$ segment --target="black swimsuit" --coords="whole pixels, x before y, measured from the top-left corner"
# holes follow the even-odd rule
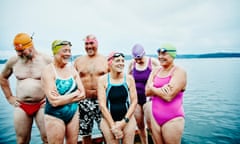
[[[108,73],[108,86],[106,90],[107,102],[107,106],[111,114],[114,121],[118,121],[123,119],[125,117],[125,113],[126,114],[130,104],[129,94],[128,87],[126,81],[126,77],[124,74],[124,82],[119,84],[111,84],[110,80],[110,76]]]

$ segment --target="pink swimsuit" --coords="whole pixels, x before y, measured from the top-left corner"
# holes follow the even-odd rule
[[[179,117],[184,117],[183,100],[183,93],[181,90],[172,101],[168,102],[162,99],[158,96],[153,96],[152,99],[152,112],[155,119],[160,126],[161,126],[168,121],[174,118]],[[171,76],[175,68],[173,68],[168,76],[164,77],[155,76],[153,80],[154,86],[154,87],[159,88],[163,86],[164,85],[169,83],[171,79]],[[158,72],[161,70],[160,68]]]

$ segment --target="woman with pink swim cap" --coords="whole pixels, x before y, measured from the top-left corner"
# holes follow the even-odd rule
[[[184,130],[184,125],[185,121],[184,119],[183,98],[183,94],[186,87],[187,81],[187,76],[186,71],[179,67],[174,64],[174,60],[176,56],[176,48],[170,44],[165,44],[157,50],[158,54],[158,59],[160,62],[161,67],[152,70],[147,83],[146,88],[146,96],[152,96],[152,113],[155,120],[152,124],[152,135],[155,142],[159,143],[163,143],[180,144],[182,135]]]

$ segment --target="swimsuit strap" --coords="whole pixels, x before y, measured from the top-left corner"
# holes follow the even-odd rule
[[[131,102],[129,89],[127,83],[127,79],[126,81],[127,77],[126,79],[126,74],[124,74],[124,80],[123,85],[125,88],[128,94],[128,100],[127,100],[129,103],[130,105]]]
[[[151,71],[152,69],[152,62],[150,56],[148,62],[148,67],[149,67]]]
[[[59,78],[58,74],[57,73],[56,69],[53,63],[52,64],[53,70],[57,79],[57,76]],[[74,67],[72,65],[71,67],[71,75],[73,78],[73,71]]]
[[[110,82],[110,74],[108,72],[107,77],[107,83],[106,96],[107,98],[106,99],[108,100],[108,96],[111,86],[112,86]]]
[[[174,65],[173,67],[170,71],[169,74],[171,77],[176,69],[176,67]]]
[[[152,70],[152,62],[150,57],[149,56],[148,63],[147,67],[151,70]],[[136,70],[136,62],[134,60],[133,65],[133,70],[135,68]],[[133,71],[132,72],[133,74]]]
[[[108,97],[108,94],[112,86],[113,86],[110,81],[110,75],[108,72],[107,77],[107,86],[106,93],[106,97]],[[126,78],[126,74],[124,74],[124,80],[122,84],[118,84],[121,85],[123,85],[126,89],[128,92],[129,94],[128,87]]]
[[[173,66],[167,76],[172,76],[174,72],[176,69],[176,68],[177,67]],[[162,69],[161,66],[156,73],[155,77]]]
[[[58,77],[54,64],[52,62],[52,67],[56,77]]]

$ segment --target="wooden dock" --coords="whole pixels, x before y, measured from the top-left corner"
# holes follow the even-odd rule
[[[104,142],[104,138],[102,134],[95,134],[92,136],[93,142],[93,144],[106,144]],[[140,138],[138,134],[138,130],[136,130],[135,135],[135,137],[134,144],[141,144],[141,142]],[[151,135],[148,131],[148,140],[149,144],[153,144],[152,137],[151,139]],[[78,144],[82,144],[82,137],[80,136],[79,135]]]

